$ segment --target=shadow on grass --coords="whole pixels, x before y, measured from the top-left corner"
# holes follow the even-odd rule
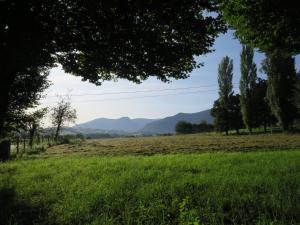
[[[12,224],[16,225],[20,225],[45,224],[46,218],[47,217],[46,210],[43,206],[39,205],[33,206],[25,202],[18,198],[14,188],[5,188],[0,190],[0,225],[8,225]],[[46,223],[49,224],[49,221]],[[55,223],[50,223],[53,224]]]

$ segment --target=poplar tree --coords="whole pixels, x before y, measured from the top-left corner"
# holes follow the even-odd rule
[[[240,57],[241,61],[240,66],[241,73],[240,86],[239,85],[240,91],[240,100],[241,110],[243,121],[250,133],[252,133],[252,129],[255,125],[255,112],[253,109],[255,103],[254,100],[254,94],[257,77],[257,70],[256,65],[253,61],[254,52],[252,48],[247,46],[243,46],[242,51]]]
[[[268,102],[272,112],[278,120],[283,131],[288,131],[291,127],[296,116],[296,108],[294,102],[294,94],[296,78],[295,62],[294,58],[287,54],[283,54],[282,52],[277,52],[273,54],[268,54],[266,59],[262,63],[262,70],[268,75],[267,96]]]
[[[226,135],[228,135],[229,128],[230,122],[230,111],[229,113],[230,105],[230,97],[233,93],[233,87],[232,83],[233,73],[233,60],[231,59],[227,56],[225,56],[221,61],[218,68],[218,75],[219,95],[219,103],[223,113],[218,115],[222,117],[221,121],[223,121],[224,125],[223,125]]]

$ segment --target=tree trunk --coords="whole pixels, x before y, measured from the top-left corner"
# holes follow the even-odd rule
[[[19,137],[17,137],[16,142],[17,142],[16,145],[17,154],[19,154]]]
[[[267,133],[267,126],[265,122],[264,123],[264,133]]]
[[[11,144],[10,140],[4,139],[2,140],[0,140],[0,161],[5,161],[9,159],[10,155],[10,148]]]
[[[252,128],[253,127],[249,126],[248,129],[250,136],[252,133]]]
[[[273,133],[273,126],[271,122],[270,124],[270,131],[272,135]]]
[[[57,142],[60,130],[60,125],[58,125],[56,129],[54,140]]]
[[[4,127],[5,121],[6,120],[9,106],[9,101],[10,91],[15,77],[14,74],[6,73],[5,72],[5,68],[2,72],[1,70],[0,81],[0,141],[2,137],[3,138],[7,138],[5,136],[5,131]],[[10,152],[10,145],[8,148],[8,143],[10,143],[10,141],[4,140],[0,142],[0,160],[5,160],[9,159],[5,157],[9,156],[8,149]]]
[[[40,134],[38,132],[37,137],[37,144],[40,144],[41,140]]]
[[[228,129],[226,127],[225,134],[228,135]]]
[[[33,144],[34,131],[32,130],[30,130],[29,135],[29,145],[32,150]]]
[[[289,124],[285,122],[282,122],[282,129],[284,132],[288,132],[289,130]]]
[[[6,73],[6,75],[5,72],[3,73],[1,73],[0,78],[0,137],[1,137],[5,136],[4,131],[4,123],[7,116],[8,109],[9,105],[9,99],[11,88],[15,78],[15,76],[14,74]],[[0,71],[1,72],[2,72],[4,71]]]
[[[32,125],[32,127],[29,132],[29,145],[32,150],[33,145],[33,141],[36,131],[36,126],[34,125]]]
[[[25,152],[26,148],[26,138],[24,136],[23,143],[23,152]]]

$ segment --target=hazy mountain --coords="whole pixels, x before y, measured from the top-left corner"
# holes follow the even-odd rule
[[[175,133],[175,126],[177,122],[182,120],[193,123],[199,123],[204,120],[208,123],[213,123],[213,119],[210,114],[210,110],[206,110],[201,112],[193,113],[180,113],[173,116],[168,117],[161,119],[147,119],[141,118],[135,119],[131,119],[128,117],[124,117],[117,119],[98,118],[75,126],[72,129],[63,131],[66,133],[71,132],[86,133],[111,133],[111,132],[120,134],[125,133],[139,133],[150,134]]]
[[[213,122],[213,118],[210,113],[210,110],[206,110],[201,112],[193,113],[180,113],[173,116],[167,117],[166,118],[154,121],[145,125],[145,127],[140,130],[143,133],[153,134],[174,133],[175,131],[175,126],[178,121],[185,121],[196,124],[200,123],[201,121],[205,121],[210,124],[214,123]]]
[[[131,119],[128,117],[121,117],[123,118],[115,119],[99,118],[91,121],[74,126],[74,128],[81,129],[98,129],[108,131],[117,131],[132,132],[136,132],[141,129],[147,124],[156,120],[152,119],[145,119],[143,118]]]

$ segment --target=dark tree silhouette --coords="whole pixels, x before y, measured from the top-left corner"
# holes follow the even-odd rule
[[[233,93],[229,98],[230,102],[229,107],[229,118],[230,129],[234,129],[235,130],[238,135],[241,128],[244,128],[244,124],[243,122],[241,110],[240,99],[241,98],[239,94],[234,95]]]
[[[71,1],[59,0],[34,1],[30,0],[22,1],[11,0],[7,1],[0,1],[0,66],[1,70],[0,83],[0,137],[4,135],[3,129],[11,99],[12,87],[17,76],[25,74],[29,76],[46,72],[59,62],[65,71],[99,85],[103,81],[118,78],[123,78],[138,83],[153,75],[164,82],[171,78],[177,79],[186,78],[191,70],[198,66],[193,57],[208,53],[218,33],[224,31],[225,27],[220,16],[215,17],[209,13],[217,10],[217,4],[213,1],[192,0],[170,1],[136,1],[118,0],[114,1],[78,0]]]
[[[42,108],[26,115],[25,116],[24,121],[26,129],[27,131],[28,129],[29,137],[29,145],[32,149],[33,145],[33,141],[35,136],[36,136],[38,129],[40,126],[42,120],[46,114],[47,112],[47,108]]]
[[[50,83],[47,79],[48,73],[40,73],[36,71],[36,73],[26,74],[18,74],[14,81],[12,85],[12,90],[10,93],[10,101],[8,106],[8,110],[6,118],[3,129],[3,133],[6,134],[13,130],[18,129],[20,126],[24,128],[24,122],[26,119],[26,115],[29,115],[25,112],[28,108],[32,108],[38,105],[40,100],[43,96],[42,92],[49,87]]]
[[[176,123],[175,129],[176,133],[181,134],[186,134],[193,133],[193,125],[191,123],[184,121],[180,121]]]
[[[273,123],[274,125],[277,121],[275,117],[272,113],[270,107],[268,103],[267,94],[267,80],[262,79],[258,78],[255,85],[254,90],[254,97],[253,95],[254,101],[253,107],[252,109],[254,113],[254,122],[255,126],[263,126],[264,130],[264,132],[267,132],[267,128],[268,126],[272,126]]]
[[[280,124],[283,130],[286,131],[290,129],[292,125],[296,115],[296,109],[294,103],[294,93],[296,77],[295,63],[294,58],[288,55],[284,54],[277,53],[268,56],[262,63],[262,70],[268,75],[267,96],[268,102],[272,112],[276,117]]]
[[[300,53],[300,21],[299,17],[300,11],[299,6],[299,2],[291,0],[286,1],[278,0],[257,0],[253,1],[245,0],[220,0],[221,10],[224,17],[231,27],[235,29],[235,33],[242,43],[257,48],[267,53],[271,53],[275,50],[279,50],[292,55]]]
[[[300,70],[299,72],[298,70],[297,75],[295,83],[294,95],[294,99],[295,105],[297,109],[298,119],[300,116]]]
[[[233,129],[236,130],[236,133],[239,134],[239,130],[244,127],[242,117],[240,105],[240,95],[234,95],[233,93],[228,96],[228,104],[225,109],[223,105],[220,103],[220,99],[219,99],[215,101],[212,110],[211,108],[211,113],[214,118],[214,125],[217,131],[223,132],[224,131],[225,131],[227,136],[228,134],[229,129]]]

